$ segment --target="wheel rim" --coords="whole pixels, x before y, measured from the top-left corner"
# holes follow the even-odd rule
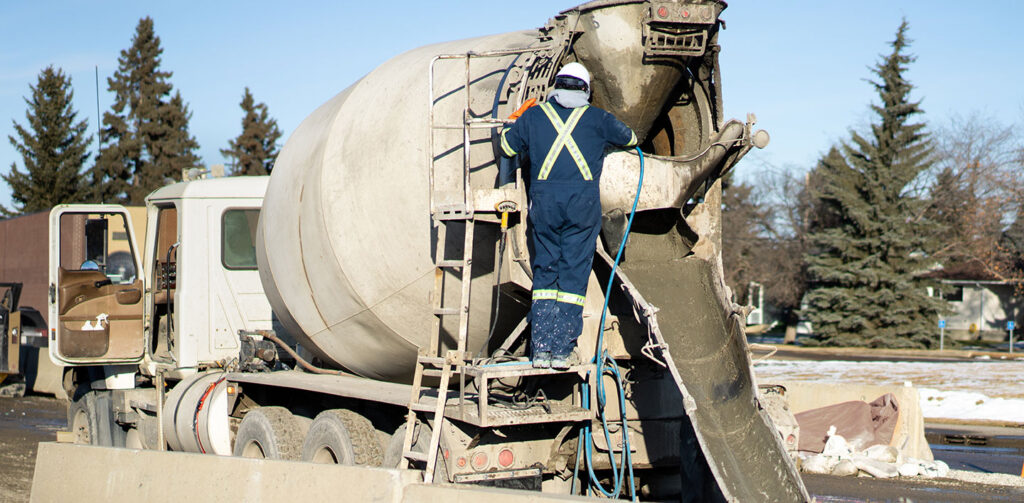
[[[322,446],[313,455],[310,461],[314,463],[323,464],[339,464],[338,457],[334,451],[330,447]]]
[[[72,431],[74,434],[76,444],[91,444],[91,433],[89,429],[88,416],[84,410],[77,410],[74,416],[72,424]]]
[[[265,452],[261,445],[256,441],[254,440],[247,443],[244,448],[241,454],[242,458],[262,459],[266,458]]]

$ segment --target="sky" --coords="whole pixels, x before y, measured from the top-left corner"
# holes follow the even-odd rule
[[[540,27],[555,13],[578,3],[564,0],[472,1],[245,1],[32,1],[0,0],[0,173],[6,173],[14,162],[23,170],[21,158],[5,138],[14,134],[12,120],[27,125],[25,100],[40,71],[50,64],[62,68],[72,79],[78,117],[89,121],[90,135],[97,131],[97,71],[100,114],[114,102],[105,80],[115,72],[120,51],[129,47],[139,18],[150,15],[163,48],[162,70],[174,72],[170,80],[193,112],[189,128],[201,147],[199,153],[206,165],[227,163],[219,151],[241,132],[240,102],[244,87],[250,88],[257,102],[264,102],[287,138],[308,114],[377,66],[399,53],[430,43]],[[722,80],[726,117],[744,118],[749,111],[757,114],[758,126],[772,134],[772,144],[741,162],[739,176],[755,180],[762,169],[808,170],[828,147],[871,122],[870,104],[877,98],[869,82],[871,66],[886,52],[903,17],[910,23],[911,53],[917,56],[907,75],[932,127],[942,126],[955,117],[978,115],[1003,125],[1024,124],[1024,68],[1019,59],[1024,43],[1018,21],[1024,17],[1024,2],[1005,0],[974,2],[938,0],[861,0],[853,3],[813,0],[733,0],[722,15],[727,27],[720,35]],[[10,187],[0,182],[0,204],[11,207]]]

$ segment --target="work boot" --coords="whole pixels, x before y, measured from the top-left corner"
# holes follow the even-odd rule
[[[572,349],[568,355],[564,356],[554,356],[551,360],[551,368],[559,370],[566,370],[573,366],[580,365],[580,358],[576,349]]]
[[[545,351],[543,352],[539,352],[533,356],[532,363],[533,368],[550,368],[552,363],[551,354],[550,352]]]

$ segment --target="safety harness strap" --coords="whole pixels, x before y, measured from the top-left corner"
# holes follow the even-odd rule
[[[563,122],[550,103],[544,103],[539,106],[545,113],[558,135],[548,152],[545,158],[538,175],[538,180],[546,180],[558,156],[564,147],[570,153],[585,181],[592,181],[592,175],[586,160],[572,136],[573,131],[583,114],[589,106],[574,108],[567,121]]]

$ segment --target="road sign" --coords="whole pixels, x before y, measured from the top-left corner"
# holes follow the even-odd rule
[[[942,319],[938,320],[938,327],[941,328],[945,328],[946,326],[946,320]]]
[[[1015,328],[1015,322],[1013,321],[1008,321],[1007,324],[1007,330],[1014,330]]]

